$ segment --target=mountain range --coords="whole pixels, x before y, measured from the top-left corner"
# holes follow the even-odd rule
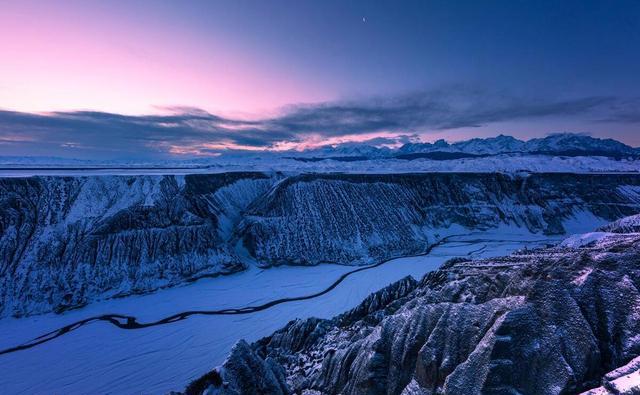
[[[424,142],[408,143],[396,148],[371,146],[366,143],[346,143],[302,152],[300,156],[304,158],[328,158],[342,160],[362,160],[380,158],[412,159],[425,158],[437,160],[512,154],[552,155],[557,156],[601,156],[617,158],[637,158],[640,154],[640,148],[635,148],[613,139],[601,139],[582,134],[568,133],[557,133],[541,138],[536,138],[525,141],[506,135],[487,138],[477,138],[451,143],[441,139],[431,143]]]
[[[350,142],[303,150],[269,151],[223,150],[217,156],[182,159],[178,157],[153,160],[149,159],[127,159],[99,160],[52,157],[32,157],[0,156],[0,167],[7,168],[60,167],[89,168],[98,167],[158,167],[195,168],[216,165],[226,160],[255,161],[290,159],[302,162],[315,162],[329,160],[348,162],[383,159],[398,159],[411,160],[415,159],[448,160],[510,155],[530,156],[534,155],[576,157],[604,157],[616,159],[640,159],[640,147],[632,147],[614,139],[603,139],[575,133],[555,133],[542,138],[536,138],[525,141],[507,135],[485,138],[477,138],[455,142],[448,142],[441,139],[432,143],[424,142],[412,142],[396,147],[373,145],[367,142]]]

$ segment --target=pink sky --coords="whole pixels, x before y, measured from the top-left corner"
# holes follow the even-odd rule
[[[42,2],[26,11],[23,3],[3,4],[0,16],[0,47],[3,51],[0,66],[0,108],[31,112],[87,109],[128,114],[158,112],[158,107],[175,105],[199,107],[211,112],[223,113],[238,112],[259,115],[290,103],[328,100],[331,94],[322,87],[303,79],[290,70],[284,69],[270,59],[258,56],[247,48],[210,37],[199,39],[178,26],[170,31],[156,27],[155,20],[145,20],[141,15],[118,18],[118,26],[114,26],[112,17],[108,23],[101,23],[100,13],[105,11],[94,5],[90,8],[74,7],[63,8]]]

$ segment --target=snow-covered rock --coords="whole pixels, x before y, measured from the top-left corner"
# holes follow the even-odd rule
[[[222,378],[236,394],[257,393],[255,384],[268,382],[270,387],[285,389],[284,393],[361,394],[539,394],[577,393],[593,389],[590,394],[636,394],[638,390],[638,358],[640,354],[640,272],[636,269],[640,258],[640,234],[613,234],[582,249],[559,247],[525,251],[506,257],[476,261],[456,260],[425,276],[419,284],[408,285],[402,280],[373,295],[352,311],[330,320],[312,319],[294,321],[272,335],[249,345],[241,343],[242,353],[232,353],[218,371]],[[234,372],[257,366],[256,372],[264,371],[263,364],[279,374],[239,376]],[[207,390],[216,390],[216,384],[210,384]]]
[[[245,267],[229,242],[232,228],[239,219],[241,211],[272,185],[273,179],[260,173],[228,173],[226,174],[181,176],[89,177],[45,177],[0,179],[0,315],[21,315],[79,307],[96,298],[118,296],[151,291],[200,277],[237,272]]]
[[[604,232],[623,233],[627,233],[640,232],[640,215],[635,215],[633,216],[625,217],[610,224],[604,226],[599,229]]]
[[[346,264],[369,263],[396,256],[422,252],[438,238],[461,229],[485,229],[507,224],[546,234],[565,234],[567,222],[600,219],[595,226],[640,211],[640,201],[635,200],[640,187],[640,176],[628,175],[538,174],[515,176],[501,174],[431,173],[427,174],[308,174],[289,177],[253,204],[243,220],[238,231],[250,252],[263,264],[316,264],[327,262]]]
[[[636,357],[627,364],[608,373],[602,379],[602,386],[583,393],[583,395],[635,395],[640,394],[640,357]]]
[[[573,235],[562,241],[560,244],[562,247],[573,248],[579,248],[583,246],[586,246],[592,243],[595,243],[603,239],[612,235],[612,233],[606,232],[589,232],[589,233]]]

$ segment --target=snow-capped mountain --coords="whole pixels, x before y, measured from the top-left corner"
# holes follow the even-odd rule
[[[602,139],[580,134],[564,133],[558,133],[541,138],[537,138],[526,141],[520,140],[511,136],[501,135],[489,138],[477,138],[451,143],[441,139],[431,143],[408,143],[396,149],[368,147],[361,145],[356,145],[357,149],[353,148],[338,146],[309,151],[304,155],[321,157],[332,156],[362,156],[371,158],[390,157],[398,157],[411,158],[411,154],[446,153],[462,153],[472,155],[528,154],[583,156],[609,156],[616,157],[637,156],[639,150],[612,139]]]
[[[394,152],[390,148],[384,147],[378,147],[361,143],[344,143],[333,146],[325,146],[320,148],[307,150],[300,152],[290,153],[286,153],[286,155],[301,157],[339,157],[382,158],[390,155]]]
[[[559,153],[572,152],[589,154],[632,155],[636,154],[637,150],[616,140],[595,138],[590,136],[577,134],[554,134],[543,138],[532,139],[526,142],[525,151],[530,152]]]
[[[500,136],[489,138],[476,138],[469,140],[452,143],[449,143],[442,139],[432,143],[415,143],[405,144],[397,150],[399,154],[435,152],[458,152],[481,155],[495,155],[505,153],[526,152],[526,143],[511,136],[499,135]]]
[[[452,144],[457,149],[463,152],[478,154],[494,154],[520,152],[526,151],[526,143],[511,136],[499,135],[500,136],[489,138],[477,138]]]

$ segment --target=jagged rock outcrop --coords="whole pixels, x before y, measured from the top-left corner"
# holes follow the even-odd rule
[[[294,321],[272,335],[251,345],[240,343],[241,353],[233,352],[219,371],[222,383],[237,394],[269,393],[252,384],[268,382],[270,387],[296,394],[538,394],[580,393],[600,386],[613,393],[622,387],[627,395],[637,393],[632,380],[637,374],[637,359],[640,353],[640,234],[616,234],[579,248],[558,247],[520,252],[506,257],[476,261],[454,260],[424,277],[419,284],[405,279],[371,296],[355,309],[331,320],[312,319]],[[235,373],[245,363],[249,366],[269,366],[270,375],[239,378]],[[214,391],[223,387],[210,384],[207,390]]]
[[[603,377],[602,382],[603,385],[597,388],[584,392],[583,395],[599,395],[640,394],[640,357],[637,357],[625,365],[608,373]]]
[[[248,249],[262,264],[316,264],[326,262],[349,264],[368,263],[395,256],[419,253],[435,240],[435,235],[455,224],[472,229],[485,229],[503,224],[528,228],[531,232],[544,232],[548,234],[561,234],[565,232],[563,222],[586,212],[609,221],[640,212],[640,175],[538,174],[518,176],[495,173],[431,173],[427,174],[307,174],[287,178],[253,204],[242,224],[240,232]]]
[[[82,177],[0,178],[0,315],[19,315],[77,307],[98,296],[119,296],[153,290],[203,276],[230,273],[243,270],[244,266],[229,243],[233,227],[239,220],[242,211],[259,195],[267,191],[274,182],[272,178],[260,173],[228,173],[222,174],[180,176]]]

